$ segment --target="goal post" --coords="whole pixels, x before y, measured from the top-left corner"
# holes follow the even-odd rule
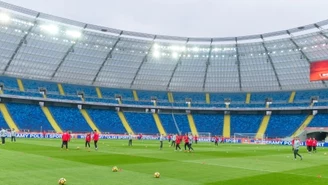
[[[198,132],[198,137],[199,139],[211,141],[211,133],[209,132]],[[192,135],[192,133],[190,132],[188,132],[188,135]]]
[[[253,140],[257,140],[264,141],[265,137],[265,135],[264,134],[256,133],[234,133],[234,140],[236,141],[238,139],[244,139]]]

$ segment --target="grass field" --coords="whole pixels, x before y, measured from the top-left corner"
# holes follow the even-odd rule
[[[214,144],[204,143],[194,144],[195,153],[175,152],[165,141],[164,150],[159,150],[158,141],[134,141],[134,147],[127,147],[127,140],[100,140],[98,152],[93,149],[89,152],[83,148],[84,140],[74,140],[69,143],[70,150],[60,150],[61,141],[54,139],[18,139],[17,143],[11,143],[7,141],[6,145],[0,145],[0,183],[7,185],[56,185],[59,178],[66,177],[68,185],[100,185],[111,184],[162,185],[186,184],[190,185],[203,184],[210,184],[239,185],[243,184],[254,185],[288,185],[292,184],[303,185],[307,184],[326,185],[328,181],[328,155],[323,155],[328,149],[319,148],[318,154],[307,154],[304,147],[299,151],[303,156],[303,160],[293,160],[290,146],[223,144],[216,148]],[[161,176],[158,180],[153,177],[154,172],[160,172]],[[115,166],[122,170],[115,173],[110,170]]]

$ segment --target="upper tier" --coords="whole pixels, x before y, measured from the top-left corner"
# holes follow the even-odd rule
[[[323,88],[328,87],[324,81],[310,82],[309,77],[309,63],[328,58],[327,31],[328,20],[292,29],[269,33],[248,36],[219,38],[189,38],[149,34],[118,30],[70,20],[42,13],[5,3],[0,1],[0,73],[5,75],[78,84],[120,88],[173,91],[214,92],[235,92],[240,91],[247,92],[310,89]]]

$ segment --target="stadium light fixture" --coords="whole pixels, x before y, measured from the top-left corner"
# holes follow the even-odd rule
[[[5,13],[0,13],[0,23],[8,23],[11,19],[9,15]]]
[[[159,46],[156,42],[154,45],[154,49],[158,49],[159,47]]]
[[[194,52],[198,52],[199,50],[199,48],[198,47],[194,47],[193,50]]]
[[[153,54],[153,56],[157,58],[160,57],[160,52],[158,51],[154,51]]]
[[[54,35],[58,33],[59,31],[59,30],[58,26],[54,25],[41,25],[40,27],[42,28],[40,29]]]
[[[178,53],[177,52],[173,52],[172,55],[173,58],[177,58],[178,57]]]
[[[82,34],[81,32],[72,30],[67,30],[66,33],[66,35],[70,36],[74,38],[80,38]]]

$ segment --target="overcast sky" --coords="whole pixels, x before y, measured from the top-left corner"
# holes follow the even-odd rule
[[[21,6],[38,11],[83,22],[106,26],[112,28],[156,34],[193,37],[216,37],[237,36],[271,32],[300,26],[328,19],[328,0],[3,0],[6,2]]]

